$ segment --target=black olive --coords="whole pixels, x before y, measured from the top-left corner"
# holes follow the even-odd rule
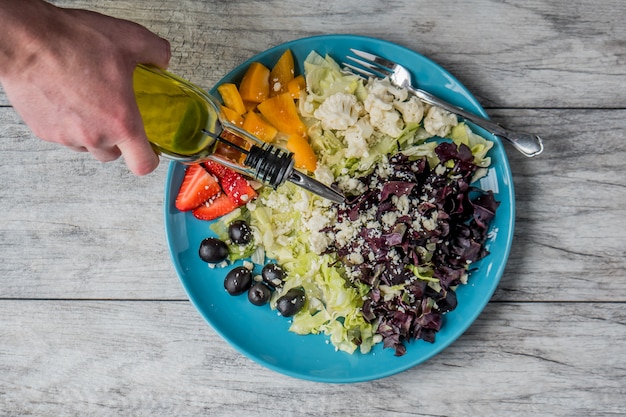
[[[228,248],[226,243],[216,238],[206,238],[201,242],[199,250],[199,255],[202,260],[208,263],[219,263],[225,260],[228,256]]]
[[[248,298],[251,303],[255,305],[260,306],[265,305],[269,300],[271,296],[271,291],[269,287],[265,284],[261,282],[258,282],[252,285],[248,291]]]
[[[299,288],[292,288],[284,295],[279,298],[276,305],[277,309],[283,317],[290,317],[294,315],[304,307],[305,301],[305,294],[303,289]]]
[[[252,283],[252,274],[250,270],[244,267],[236,267],[229,272],[226,276],[224,282],[224,287],[230,295],[239,295],[243,293],[249,289]]]
[[[273,263],[269,263],[263,267],[261,274],[262,278],[265,283],[273,288],[277,288],[283,285],[284,277],[284,272],[282,268],[278,265]]]
[[[252,238],[252,232],[248,224],[243,220],[238,220],[231,223],[228,228],[229,236],[232,242],[239,245],[245,245],[251,242]]]

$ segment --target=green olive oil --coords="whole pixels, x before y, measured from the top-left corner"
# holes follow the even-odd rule
[[[154,67],[139,65],[134,72],[134,87],[136,98],[147,136],[157,152],[169,155],[177,155],[185,157],[202,157],[213,152],[216,131],[219,127],[218,116],[215,110],[208,102],[204,92],[187,82],[170,73]]]

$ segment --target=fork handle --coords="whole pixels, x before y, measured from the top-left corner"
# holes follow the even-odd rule
[[[539,136],[522,132],[511,131],[483,117],[476,115],[443,100],[423,90],[409,87],[409,91],[426,103],[432,105],[442,108],[454,114],[483,128],[507,141],[520,152],[529,158],[540,154],[543,150],[543,144],[542,140]]]

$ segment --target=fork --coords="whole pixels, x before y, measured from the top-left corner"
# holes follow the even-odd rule
[[[359,66],[344,62],[344,66],[357,75],[377,78],[388,77],[393,85],[406,89],[425,103],[442,108],[506,140],[521,153],[528,157],[539,155],[543,150],[543,143],[541,138],[537,135],[509,130],[483,117],[474,114],[441,99],[421,89],[413,87],[412,78],[408,69],[399,64],[370,53],[354,49],[349,49],[361,59],[350,56],[345,57]]]

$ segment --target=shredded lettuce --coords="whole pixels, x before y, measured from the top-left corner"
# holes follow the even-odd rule
[[[327,202],[319,197],[310,195],[305,191],[290,183],[273,190],[267,187],[260,190],[257,200],[247,205],[247,213],[254,236],[254,241],[263,246],[266,256],[276,261],[286,272],[287,278],[283,287],[273,295],[272,306],[280,295],[295,287],[304,288],[306,295],[306,306],[292,318],[291,331],[300,334],[326,334],[336,349],[352,353],[358,348],[363,353],[367,353],[374,344],[374,326],[364,320],[360,311],[363,301],[360,292],[349,285],[338,269],[331,265],[337,260],[329,255],[316,254],[311,248],[310,239],[312,234],[304,223],[304,213],[312,213],[321,209]]]
[[[464,144],[470,148],[474,157],[474,164],[483,168],[488,167],[491,163],[491,158],[487,156],[488,151],[493,147],[493,142],[486,139],[475,133],[464,123],[460,123],[453,127],[449,136],[456,145]]]
[[[323,57],[313,50],[305,60],[304,65],[306,84],[310,96],[318,105],[327,98],[333,94],[339,92],[345,92],[356,95],[362,98],[365,94],[361,79],[357,76],[343,72],[338,64],[329,56]]]

